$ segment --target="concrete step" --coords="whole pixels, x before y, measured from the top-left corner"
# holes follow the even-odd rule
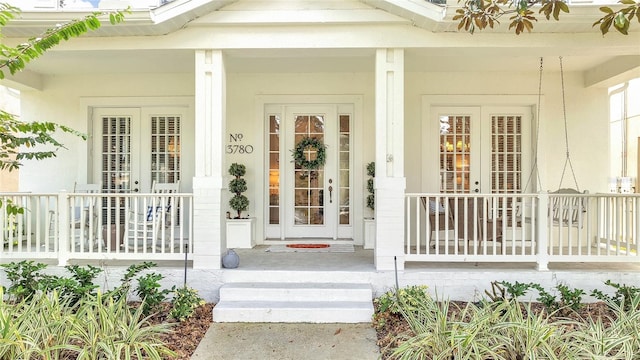
[[[329,323],[351,323],[370,322],[373,314],[372,291],[370,285],[364,284],[306,283],[227,283],[220,288],[220,300],[213,309],[213,322],[254,322]]]
[[[372,297],[372,287],[368,284],[348,284],[326,283],[281,283],[230,283],[226,284],[220,288],[220,298],[226,301],[243,301],[247,300],[260,301],[370,301]]]

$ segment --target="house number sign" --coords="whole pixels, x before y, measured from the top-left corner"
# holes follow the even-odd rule
[[[227,154],[249,154],[253,153],[254,149],[252,145],[239,144],[243,141],[243,133],[235,133],[233,134],[229,134],[229,142],[233,144],[227,144],[226,151]]]

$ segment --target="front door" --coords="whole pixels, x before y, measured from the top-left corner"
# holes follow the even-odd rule
[[[269,124],[269,195],[268,222],[266,226],[268,238],[301,238],[332,239],[352,237],[352,214],[350,202],[352,177],[350,145],[351,141],[352,113],[343,106],[333,105],[294,105],[269,107],[267,117]],[[303,159],[302,163],[293,161],[296,153]]]

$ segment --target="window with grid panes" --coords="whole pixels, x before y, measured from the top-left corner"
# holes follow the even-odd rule
[[[280,115],[269,115],[268,119],[269,125],[269,172],[268,176],[269,182],[269,206],[268,208],[269,224],[280,224],[280,215],[279,197],[280,195],[280,166],[279,162],[280,150]]]
[[[471,146],[470,142],[471,134],[471,117],[467,115],[457,116],[441,116],[439,120],[440,132],[440,151],[439,149],[440,173],[441,178],[440,185],[440,191],[443,193],[466,193],[470,192],[470,172]]]
[[[180,180],[180,169],[181,165],[180,146],[181,142],[180,125],[180,116],[151,116],[151,180],[163,183],[174,183]]]
[[[522,169],[522,117],[511,115],[494,115],[491,119],[491,150],[491,188],[493,193],[521,193]]]
[[[350,125],[351,115],[339,115],[339,134],[340,138],[339,161],[339,177],[340,181],[339,202],[339,225],[346,225],[350,224],[350,159],[350,144],[351,140],[350,135]]]

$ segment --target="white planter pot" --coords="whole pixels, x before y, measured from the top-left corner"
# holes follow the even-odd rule
[[[249,218],[245,219],[226,219],[226,228],[227,248],[232,249],[247,249],[255,247],[254,230],[254,224],[255,218]]]
[[[375,245],[376,230],[376,226],[375,219],[364,219],[364,249],[373,249]]]

